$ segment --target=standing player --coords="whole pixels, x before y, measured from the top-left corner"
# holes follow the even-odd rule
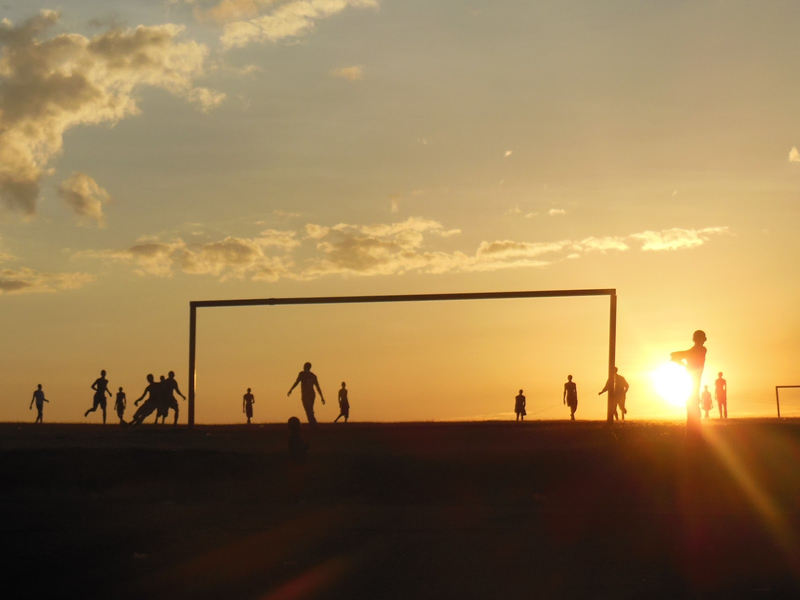
[[[720,417],[727,419],[727,383],[725,379],[723,379],[723,373],[719,371],[717,380],[715,380],[715,399],[717,400]],[[723,415],[723,408],[724,410],[724,418]]]
[[[161,411],[163,411],[162,418],[162,425],[170,409],[174,410],[174,426],[177,426],[179,414],[179,406],[177,400],[174,396],[175,391],[184,401],[186,398],[180,391],[176,380],[174,371],[169,371],[167,380],[164,380],[162,375],[161,385],[163,386],[163,402]]]
[[[310,370],[312,366],[310,362],[306,362],[302,371],[299,373],[295,382],[286,395],[290,396],[295,387],[299,384],[301,385],[301,399],[309,424],[316,425],[316,420],[314,414],[315,388],[319,392],[322,404],[324,405],[325,401],[316,375]]]
[[[346,423],[348,422],[349,416],[349,411],[350,407],[348,397],[348,391],[346,388],[346,383],[342,381],[341,388],[338,393],[338,400],[340,408],[340,413],[337,417],[334,422],[338,422],[339,418],[344,417]]]
[[[246,415],[247,419],[247,425],[251,424],[251,419],[253,416],[253,404],[255,403],[254,396],[251,392],[251,388],[247,388],[247,393],[243,397],[243,411]]]
[[[112,394],[108,388],[108,380],[105,378],[106,374],[106,370],[101,370],[101,376],[92,384],[91,389],[95,390],[95,393],[93,397],[93,406],[84,413],[86,418],[90,412],[95,412],[98,406],[102,408],[103,418],[103,424],[106,424],[106,393],[110,398]]]
[[[523,390],[521,388],[518,395],[515,398],[515,405],[516,421],[524,421],[524,417],[527,413],[526,412],[526,398],[523,394]]]
[[[692,380],[693,387],[691,395],[687,400],[687,436],[700,433],[700,388],[707,350],[703,344],[708,340],[703,330],[696,330],[693,335],[694,344],[689,350],[671,352],[671,361],[684,365]]]
[[[114,408],[116,411],[121,425],[125,423],[124,420],[124,414],[126,407],[126,395],[124,392],[122,387],[119,387],[118,393],[116,394],[116,398]]]
[[[603,389],[597,395],[601,395],[606,392],[613,398],[614,414],[615,419],[621,418],[624,422],[627,411],[625,407],[627,390],[629,390],[629,384],[622,375],[619,375],[617,366],[615,369],[615,374],[613,379],[608,379]],[[620,407],[620,415],[617,414],[617,407]]]
[[[49,402],[45,397],[45,395],[42,389],[42,385],[38,383],[37,390],[33,391],[33,396],[28,410],[32,409],[35,400],[38,413],[35,423],[43,423],[43,406],[44,402]]]
[[[702,409],[705,413],[704,417],[709,419],[709,412],[712,407],[712,401],[711,394],[708,390],[708,385],[704,385],[704,390],[701,395],[701,401]]]
[[[564,404],[569,406],[570,410],[570,416],[571,420],[575,420],[574,416],[577,409],[578,403],[577,388],[576,384],[572,381],[573,377],[572,375],[568,375],[568,381],[564,385],[564,389],[563,398]]]

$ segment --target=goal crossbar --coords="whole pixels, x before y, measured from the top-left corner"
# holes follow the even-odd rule
[[[459,293],[352,296],[244,299],[190,301],[188,420],[189,429],[193,429],[195,418],[196,376],[197,314],[197,308],[259,306],[306,305],[377,303],[509,299],[608,296],[610,300],[608,369],[609,380],[614,377],[615,371],[617,298],[616,289],[576,289],[566,290]],[[612,423],[615,410],[613,394],[608,393],[607,421]]]

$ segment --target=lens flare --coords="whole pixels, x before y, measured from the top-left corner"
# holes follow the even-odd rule
[[[665,400],[672,405],[679,406],[685,406],[687,400],[692,392],[692,381],[685,368],[675,363],[670,362],[663,365],[652,373],[652,377],[654,386],[659,395]]]

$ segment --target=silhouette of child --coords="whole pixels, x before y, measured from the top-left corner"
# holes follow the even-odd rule
[[[118,393],[116,394],[116,398],[114,408],[116,411],[121,424],[125,423],[124,422],[124,414],[126,407],[126,395],[124,392],[122,387],[119,387]]]
[[[702,408],[705,412],[704,418],[709,418],[709,412],[712,407],[712,400],[710,391],[708,389],[708,385],[704,385],[704,390],[701,396],[702,404]]]
[[[338,398],[340,409],[340,413],[337,417],[334,422],[338,422],[339,418],[344,417],[345,423],[349,420],[349,411],[350,407],[348,397],[348,391],[346,388],[346,383],[342,381],[341,388],[338,394]]]
[[[692,379],[693,387],[691,395],[687,400],[687,434],[699,432],[700,418],[700,389],[702,376],[707,350],[703,344],[708,340],[703,330],[696,330],[693,335],[694,344],[689,350],[672,352],[670,356],[672,361],[684,366]]]
[[[715,399],[717,400],[720,417],[727,419],[727,383],[723,376],[723,372],[719,372],[717,381],[715,379]]]
[[[515,398],[515,405],[516,421],[523,421],[526,414],[526,398],[523,394],[523,390],[521,388],[518,395]]]
[[[37,390],[33,391],[33,396],[28,410],[32,409],[35,400],[38,414],[35,423],[43,423],[43,408],[44,402],[50,402],[45,397],[45,395],[42,389],[42,385],[38,383]]]
[[[253,416],[253,405],[255,401],[254,396],[251,392],[251,388],[247,388],[247,393],[243,397],[243,411],[246,415],[247,419],[247,424],[251,424],[251,419]]]

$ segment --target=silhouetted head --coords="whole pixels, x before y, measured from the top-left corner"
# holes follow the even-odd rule
[[[288,426],[291,433],[299,432],[300,428],[300,419],[294,416],[288,419]]]
[[[249,393],[251,392],[251,388],[247,388],[247,392]]]
[[[614,369],[615,374],[616,373],[618,372],[618,368],[616,366]]]
[[[175,375],[174,371],[169,371],[168,376],[171,380],[172,379],[176,376]]]
[[[160,381],[162,382],[165,381],[165,376],[161,375],[160,377]]]
[[[520,396],[522,393],[523,395],[523,391],[521,388],[519,391]]]
[[[705,385],[704,388],[707,392],[708,389],[708,385]]]
[[[101,370],[101,376],[104,377],[106,376],[106,372],[105,370]]]
[[[572,375],[568,375],[568,381],[570,381],[571,382],[573,378],[573,376]]]
[[[119,392],[122,392],[123,390],[123,388],[121,387],[119,387]]]
[[[344,388],[346,387],[346,382],[343,381],[341,384],[341,387]]]
[[[703,330],[699,330],[695,331],[692,338],[695,343],[704,344],[707,339],[706,335]]]
[[[38,384],[38,386],[37,386],[40,391],[42,388],[42,384]]]
[[[723,372],[719,372],[718,374],[718,378],[719,376],[720,378],[723,376]]]
[[[310,370],[312,365],[311,364],[310,362],[306,362],[303,367],[305,371],[309,371]]]
[[[155,382],[154,381],[154,377],[153,374],[148,374],[146,377],[147,381],[151,383]]]

